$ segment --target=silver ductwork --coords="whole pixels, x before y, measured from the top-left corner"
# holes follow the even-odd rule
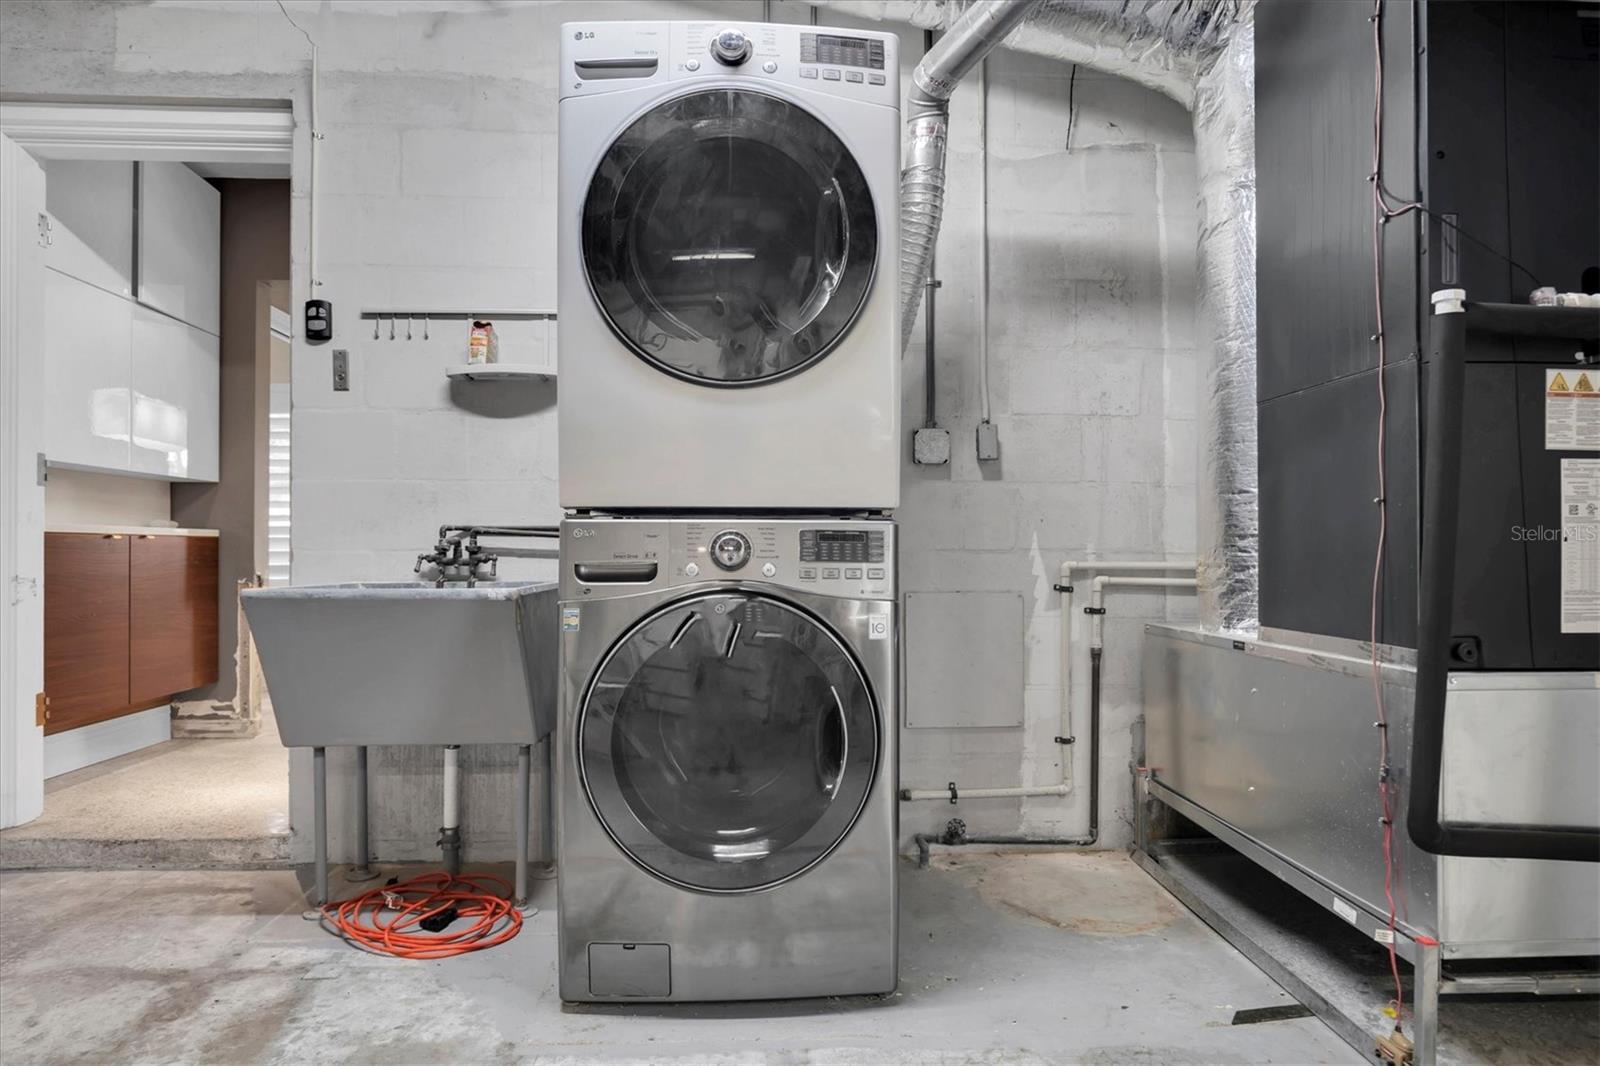
[[[902,352],[909,345],[937,239],[943,211],[949,99],[958,83],[1019,23],[1038,5],[1039,0],[982,0],[968,8],[923,59],[914,72],[906,109],[907,140],[901,178],[901,252],[900,292]]]
[[[1004,42],[1007,47],[1118,75],[1170,96],[1192,111],[1200,188],[1198,250],[1203,371],[1198,521],[1200,623],[1208,630],[1253,632],[1258,628],[1259,546],[1257,513],[1256,390],[1254,72],[1253,0],[1047,0],[1027,8]],[[917,312],[926,267],[937,233],[944,186],[945,123],[918,126],[913,100],[902,192],[936,204],[912,220],[902,204],[902,337],[908,337]],[[813,0],[814,4],[860,17],[955,29],[979,6],[956,0]]]

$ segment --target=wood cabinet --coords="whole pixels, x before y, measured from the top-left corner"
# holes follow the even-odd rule
[[[45,690],[50,703],[46,734],[114,717],[128,710],[130,664],[129,543],[125,535],[47,534],[45,538],[45,597],[44,606]]]
[[[48,735],[154,706],[182,692],[217,680],[218,614],[218,539],[214,537],[129,533],[46,533],[45,542],[45,689],[49,702]]]
[[[187,537],[160,535],[136,535],[130,542],[129,610],[130,622],[130,704],[147,703],[218,680],[218,539],[213,537]]]

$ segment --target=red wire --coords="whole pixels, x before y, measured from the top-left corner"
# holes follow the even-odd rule
[[[441,959],[496,946],[514,938],[522,930],[522,914],[512,905],[510,884],[490,874],[452,876],[441,872],[419,876],[396,884],[376,887],[356,897],[323,908],[323,918],[342,939],[368,951],[408,959]],[[449,928],[433,934],[421,928],[422,920],[455,906],[459,915]]]
[[[1388,958],[1396,994],[1390,1005],[1394,1008],[1397,1030],[1406,1008],[1395,943],[1397,912],[1394,891],[1393,806],[1389,775],[1388,722],[1383,692],[1379,650],[1379,599],[1387,537],[1386,430],[1386,343],[1384,320],[1381,228],[1384,221],[1419,208],[1421,203],[1409,203],[1392,210],[1386,201],[1381,178],[1383,113],[1383,62],[1381,38],[1382,0],[1374,0],[1372,18],[1375,68],[1372,165],[1370,176],[1373,204],[1372,241],[1377,357],[1378,422],[1376,448],[1377,503],[1379,519],[1370,593],[1369,636],[1373,690],[1380,744],[1378,788],[1382,823],[1382,851],[1384,863],[1384,891],[1387,904]]]

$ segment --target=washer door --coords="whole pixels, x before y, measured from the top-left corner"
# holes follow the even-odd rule
[[[591,803],[612,839],[639,865],[665,880],[702,891],[737,892],[759,889],[796,876],[818,862],[844,838],[862,810],[875,774],[879,744],[877,717],[870,691],[854,659],[830,629],[799,608],[759,592],[731,591],[700,594],[666,605],[639,623],[614,645],[590,682],[577,726],[579,770]]]
[[[845,335],[865,302],[878,256],[877,218],[864,174],[838,136],[806,109],[764,93],[740,89],[701,90],[661,103],[631,124],[608,149],[591,182],[582,215],[582,254],[591,290],[615,334],[646,362],[681,379],[710,386],[745,386],[765,383],[799,372],[825,356]]]

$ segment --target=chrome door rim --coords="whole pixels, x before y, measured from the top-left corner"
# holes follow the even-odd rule
[[[831,625],[799,604],[771,592],[738,584],[704,589],[674,598],[653,608],[621,632],[595,664],[585,684],[572,736],[578,776],[592,812],[609,838],[629,860],[653,877],[686,890],[714,894],[740,894],[773,888],[805,874],[829,857],[854,829],[866,807],[880,770],[883,725],[875,692],[855,653]],[[684,858],[687,868],[736,869],[736,864],[719,865],[715,860],[688,854],[649,829],[618,785],[616,774],[593,771],[587,751],[592,716],[599,714],[595,707],[596,689],[615,657],[646,627],[695,603],[728,596],[757,601],[788,613],[828,642],[856,686],[871,728],[850,729],[846,708],[839,702],[845,750],[837,783],[852,775],[849,792],[860,791],[847,806],[843,792],[828,801],[806,834],[832,821],[838,824],[817,835],[826,842],[809,861],[764,880],[728,885],[707,884],[663,869],[637,854],[646,840]],[[848,760],[863,736],[867,741],[863,764],[852,771]],[[605,740],[612,739],[617,707],[606,710]],[[773,859],[801,844],[804,836],[767,856]],[[848,812],[842,819],[833,813],[836,809]],[[828,669],[814,664],[825,677]],[[639,837],[638,843],[630,844],[629,837]],[[612,822],[622,822],[623,832]]]

